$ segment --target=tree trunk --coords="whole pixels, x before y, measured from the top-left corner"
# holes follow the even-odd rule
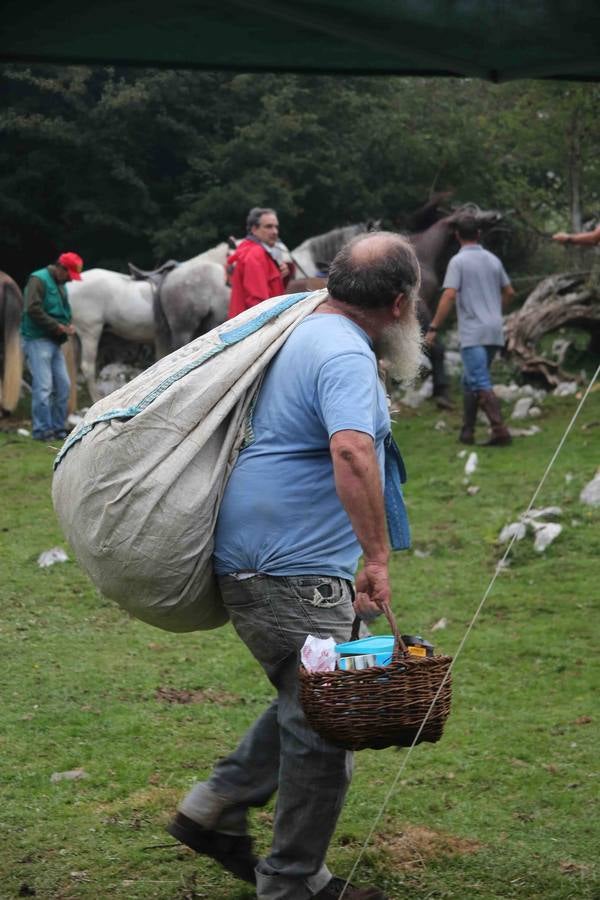
[[[561,362],[543,357],[537,350],[536,345],[543,335],[565,326],[580,328],[590,332],[591,346],[598,342],[600,334],[600,291],[593,281],[580,274],[563,273],[552,276],[541,281],[527,299],[521,309],[507,317],[505,321],[506,345],[508,351],[524,373],[542,375],[551,387],[563,380],[580,380],[578,376],[561,369]]]
[[[581,194],[581,165],[582,155],[580,121],[580,110],[577,105],[572,112],[571,125],[569,136],[568,168],[569,201],[570,209],[571,231],[577,233],[582,230]]]

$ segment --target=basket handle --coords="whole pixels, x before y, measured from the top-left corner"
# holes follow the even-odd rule
[[[383,611],[391,628],[394,641],[393,659],[397,659],[402,655],[406,655],[408,651],[400,635],[395,618],[390,606],[386,603],[383,608]],[[357,640],[359,636],[359,629],[361,621],[360,617],[357,615],[354,620],[352,627],[351,636],[352,641]]]

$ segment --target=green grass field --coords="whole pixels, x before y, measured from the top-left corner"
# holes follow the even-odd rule
[[[252,893],[216,866],[173,844],[163,829],[182,793],[233,745],[271,696],[270,686],[229,626],[208,634],[172,635],[134,621],[99,595],[73,560],[40,570],[38,553],[64,543],[49,502],[53,449],[12,433],[0,433],[1,653],[0,753],[2,757],[0,897],[192,900],[252,897]],[[392,898],[562,898],[599,898],[598,637],[600,510],[580,505],[579,492],[600,464],[600,391],[592,392],[539,497],[537,506],[561,505],[563,532],[543,555],[536,552],[529,537],[514,546],[508,567],[499,577],[454,669],[453,709],[442,741],[435,745],[420,745],[411,755],[354,879],[382,886]],[[517,439],[510,449],[478,449],[479,467],[469,482],[480,490],[468,495],[456,437],[458,413],[441,415],[429,405],[400,414],[395,430],[410,473],[406,490],[416,551],[396,555],[393,564],[394,606],[402,632],[422,632],[441,652],[454,654],[503,552],[497,541],[500,529],[524,510],[578,402],[571,397],[545,401],[538,436]],[[358,753],[355,778],[328,857],[331,868],[342,876],[350,870],[407,750]],[[253,829],[261,852],[268,846],[271,809],[254,814]],[[82,768],[86,777],[52,782],[52,774]],[[429,630],[443,616],[449,621],[445,630]],[[433,428],[443,417],[447,431]]]

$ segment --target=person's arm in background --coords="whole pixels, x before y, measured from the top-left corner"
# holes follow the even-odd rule
[[[366,619],[378,614],[391,600],[391,590],[388,565],[390,555],[384,497],[373,438],[364,432],[342,429],[331,436],[330,445],[337,494],[348,515],[354,531],[363,551],[363,567],[356,577],[356,596],[355,607],[357,614]]]
[[[435,340],[436,332],[437,332],[452,310],[456,301],[457,289],[449,287],[443,291],[435,314],[429,326],[425,339],[427,343],[431,345]]]
[[[515,292],[510,283],[501,288],[502,302],[502,306],[503,310],[507,310],[511,303],[515,295]]]
[[[552,239],[557,242],[563,244],[592,245],[600,243],[600,226],[597,226],[594,230],[587,232],[573,233],[559,232],[553,235]]]

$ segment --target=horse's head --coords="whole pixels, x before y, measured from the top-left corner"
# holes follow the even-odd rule
[[[456,209],[445,221],[453,228],[459,220],[466,216],[473,216],[482,230],[486,230],[498,224],[503,218],[503,214],[497,210],[482,210],[477,204],[471,203],[467,203]]]

